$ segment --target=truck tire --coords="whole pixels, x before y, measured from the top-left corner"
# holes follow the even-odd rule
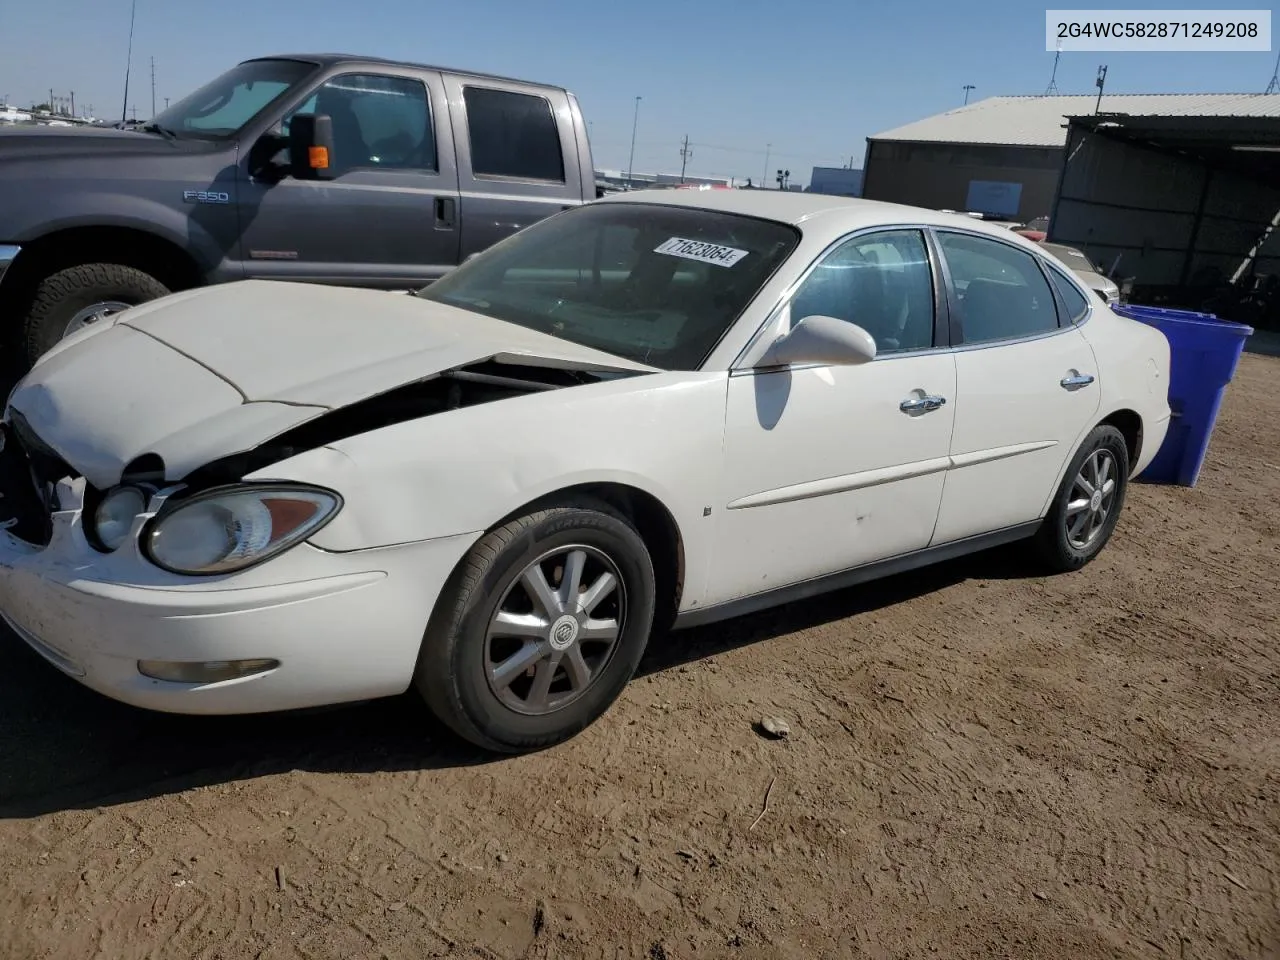
[[[166,295],[171,291],[151,275],[133,267],[109,263],[90,263],[65,268],[43,279],[37,286],[33,301],[23,323],[23,338],[27,364],[31,365],[69,333],[101,316]]]

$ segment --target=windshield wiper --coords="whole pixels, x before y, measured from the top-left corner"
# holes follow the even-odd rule
[[[154,133],[158,134],[171,141],[178,139],[176,133],[156,123],[152,122],[140,126],[136,128],[143,132]]]

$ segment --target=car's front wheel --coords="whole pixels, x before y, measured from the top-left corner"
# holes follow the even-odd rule
[[[531,512],[488,533],[473,547],[442,593],[424,639],[414,682],[433,712],[460,736],[487,749],[512,753],[543,748],[574,736],[606,711],[635,672],[653,626],[656,577],[643,539],[626,518],[601,502],[583,501]]]
[[[1054,572],[1067,572],[1079,569],[1089,562],[1103,549],[1114,531],[1126,498],[1130,461],[1124,437],[1115,427],[1104,424],[1092,429],[1070,463],[1050,509],[1034,541],[1042,561]]]

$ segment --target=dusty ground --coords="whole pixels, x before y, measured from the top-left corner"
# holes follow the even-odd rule
[[[1023,578],[1007,551],[661,642],[618,706],[578,740],[542,755],[491,763],[456,747],[411,699],[288,719],[195,720],[146,714],[110,703],[60,677],[9,636],[0,637],[0,957],[401,958],[434,957],[1058,957],[1280,957],[1280,360],[1246,356],[1231,391],[1201,484],[1194,490],[1137,486],[1113,545],[1084,573],[1051,579]],[[751,726],[766,711],[790,718],[790,742],[763,741]]]

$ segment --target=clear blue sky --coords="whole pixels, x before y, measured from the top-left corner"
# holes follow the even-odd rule
[[[679,141],[687,133],[694,145],[689,173],[761,178],[766,143],[773,143],[770,167],[789,166],[796,182],[806,182],[812,165],[861,165],[868,135],[960,105],[965,84],[975,84],[974,99],[1000,94],[1040,94],[1048,84],[1054,54],[1044,51],[1044,4],[1015,0],[957,3],[952,0],[817,0],[792,6],[748,0],[713,4],[650,0],[639,3],[574,0],[468,0],[451,4],[416,0],[312,0],[303,4],[256,0],[138,0],[130,97],[140,119],[150,114],[149,58],[156,58],[157,98],[177,98],[241,59],[270,53],[338,50],[500,73],[567,86],[579,95],[590,122],[597,167],[626,168],[635,95],[641,96],[635,170],[679,170]],[[77,106],[91,103],[100,117],[120,114],[130,0],[3,0],[0,11],[0,94],[23,106],[75,90]],[[1275,53],[1064,53],[1056,81],[1061,93],[1092,93],[1097,66],[1106,61],[1110,92],[1263,92],[1275,62]],[[1262,3],[1199,3],[1195,8],[1262,8]],[[1113,5],[1133,9],[1175,5],[1132,2]]]

